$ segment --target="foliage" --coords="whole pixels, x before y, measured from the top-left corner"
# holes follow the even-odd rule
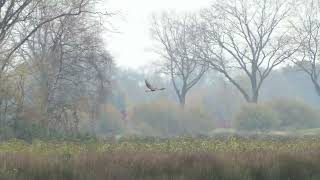
[[[1,142],[6,141],[10,139],[16,139],[27,142],[31,142],[35,140],[39,140],[48,141],[50,140],[61,141],[67,140],[72,141],[79,141],[94,140],[97,138],[93,135],[88,133],[79,133],[75,134],[71,132],[69,132],[59,131],[55,129],[48,129],[44,127],[43,127],[37,123],[34,123],[22,120],[19,120],[13,124],[7,125],[2,126],[0,129],[0,140]]]
[[[137,129],[142,131],[143,134],[148,136],[175,136],[185,134],[199,134],[211,131],[214,127],[213,125],[214,121],[209,115],[200,108],[187,108],[183,109],[179,106],[168,101],[163,100],[159,101],[148,104],[144,104],[134,107],[131,114],[132,114],[131,119],[136,126]]]
[[[239,111],[235,116],[234,121],[234,127],[241,130],[279,130],[298,129],[315,128],[320,126],[320,115],[317,110],[309,105],[305,104],[303,101],[295,100],[278,99],[264,103],[258,104],[247,104],[241,107]]]
[[[96,133],[99,135],[109,135],[122,133],[125,129],[125,125],[120,113],[115,107],[109,104],[106,104],[104,110],[101,114],[101,116],[100,118],[96,124]]]
[[[320,115],[317,111],[317,110],[301,101],[297,100],[290,100],[281,99],[281,100],[270,101],[269,105],[273,110],[273,111],[277,112],[279,118],[281,122],[280,127],[285,129],[290,128],[295,128],[299,129],[310,128],[319,127],[320,123],[319,121],[320,119]]]
[[[234,122],[234,126],[236,129],[243,130],[259,130],[261,131],[270,130],[273,128],[278,127],[279,123],[279,120],[276,112],[268,106],[263,104],[245,104],[240,108],[239,112],[235,115]]]

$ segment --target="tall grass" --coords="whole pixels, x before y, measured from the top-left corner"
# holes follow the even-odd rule
[[[116,143],[74,143],[60,142],[52,143],[36,142],[29,144],[18,141],[12,141],[0,144],[0,179],[11,180],[22,180],[26,179],[35,180],[103,180],[107,179],[132,180],[167,180],[172,179],[195,180],[199,179],[204,180],[293,180],[320,180],[320,141],[316,139],[306,139],[279,141],[233,139],[222,141],[217,140],[179,139],[169,141],[149,142],[127,141]]]

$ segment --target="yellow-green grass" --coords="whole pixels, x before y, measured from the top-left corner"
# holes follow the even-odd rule
[[[174,153],[195,152],[206,152],[210,153],[213,152],[217,153],[222,152],[247,152],[263,150],[265,151],[294,152],[316,149],[320,149],[320,137],[291,138],[282,140],[283,139],[269,138],[271,139],[258,140],[247,138],[232,137],[222,140],[203,138],[204,139],[188,138],[178,138],[167,140],[148,141],[138,140],[125,140],[117,142],[53,142],[35,141],[31,143],[27,143],[23,141],[13,139],[9,141],[0,143],[0,153],[35,153],[41,155],[56,155],[67,154],[78,155],[82,153],[92,153],[115,152],[170,152]]]
[[[35,141],[31,144],[16,140],[0,143],[0,179],[13,180],[20,179],[77,180],[91,180],[118,179],[122,180],[167,179],[189,179],[246,180],[287,180],[299,179],[312,180],[320,179],[320,141],[317,137],[280,140],[257,140],[233,137],[225,140],[207,139],[179,138],[168,140],[145,141],[139,140],[129,140],[118,142],[84,142],[49,142]]]

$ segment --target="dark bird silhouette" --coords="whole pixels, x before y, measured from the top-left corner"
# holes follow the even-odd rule
[[[150,90],[146,90],[146,92],[152,92],[165,90],[165,88],[157,88],[153,86],[146,80],[145,81],[146,87]]]

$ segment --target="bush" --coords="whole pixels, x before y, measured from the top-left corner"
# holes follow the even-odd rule
[[[99,135],[113,135],[122,133],[125,129],[125,124],[121,117],[121,115],[119,111],[113,106],[108,104],[107,106],[106,104],[104,111],[102,112],[100,120],[96,123],[96,133]]]
[[[319,123],[320,117],[318,112],[312,107],[299,100],[287,100],[283,99],[281,100],[276,100],[269,103],[268,103],[271,108],[275,111],[276,111],[281,122],[279,126],[283,129],[290,129],[295,128],[295,129],[319,127]]]
[[[212,118],[205,112],[199,108],[190,108],[182,109],[177,105],[167,101],[161,100],[163,101],[157,101],[153,103],[139,105],[133,108],[131,114],[131,120],[137,130],[143,134],[149,136],[169,136],[186,135],[201,134],[206,133],[210,131],[214,128]]]
[[[279,126],[279,122],[277,114],[273,109],[266,105],[262,104],[246,104],[245,106],[244,104],[236,114],[233,123],[235,128],[239,130],[256,130],[263,131],[270,130]]]
[[[300,129],[313,128],[320,127],[320,113],[317,112],[317,110],[301,101],[297,100],[292,100],[280,99],[276,100],[262,104],[250,104],[244,105],[236,115],[234,119],[234,124],[235,128],[242,130],[262,130],[279,129],[283,130],[294,129]]]
[[[198,106],[198,107],[187,108],[183,110],[180,109],[180,113],[182,116],[183,122],[182,122],[184,126],[187,133],[190,134],[207,134],[207,133],[212,131],[215,127],[214,126],[214,120],[210,114],[204,110],[204,108]]]

